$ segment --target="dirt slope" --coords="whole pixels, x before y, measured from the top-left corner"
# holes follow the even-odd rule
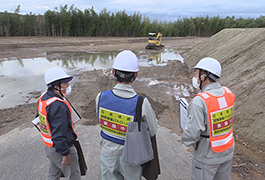
[[[238,150],[240,147],[240,142],[246,147],[251,150],[249,152],[250,157],[255,152],[260,161],[259,162],[264,164],[265,158],[264,154],[265,146],[264,140],[265,136],[264,130],[265,128],[264,118],[265,112],[265,100],[264,102],[265,91],[265,29],[225,29],[190,50],[189,50],[182,54],[188,67],[193,67],[202,57],[212,57],[217,59],[221,62],[222,68],[222,78],[219,82],[232,90],[236,96],[235,113],[234,130],[237,138]],[[242,162],[244,165],[249,162]]]

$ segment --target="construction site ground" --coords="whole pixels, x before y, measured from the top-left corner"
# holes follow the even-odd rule
[[[179,61],[170,61],[164,66],[140,67],[138,80],[133,83],[133,86],[138,93],[146,96],[149,100],[156,113],[160,126],[170,129],[173,134],[181,135],[182,131],[179,127],[179,103],[174,95],[174,87],[185,88],[190,87],[192,74],[189,68],[194,65],[203,57],[211,56],[220,60],[223,67],[222,77],[220,83],[230,88],[235,94],[237,98],[235,106],[234,132],[236,143],[236,147],[233,164],[233,170],[232,179],[265,179],[264,173],[265,165],[265,133],[263,133],[264,126],[264,96],[265,59],[264,61],[265,29],[228,29],[222,31],[214,36],[209,38],[191,37],[181,37],[163,38],[163,43],[166,49],[180,53],[185,60],[184,64]],[[126,49],[132,50],[135,52],[145,52],[149,53],[152,50],[144,50],[147,43],[147,38],[100,37],[101,38],[89,37],[2,37],[0,40],[0,62],[4,61],[27,58],[33,58],[43,56],[47,56],[47,52],[52,51],[75,51],[89,52],[120,51]],[[79,123],[80,125],[93,126],[97,124],[95,109],[95,97],[99,92],[110,89],[115,85],[115,81],[110,73],[110,70],[96,70],[73,74],[77,80],[72,88],[72,92],[69,99],[81,115],[83,119]],[[36,103],[27,103],[11,108],[0,109],[0,131],[1,139],[7,133],[16,128],[22,130],[32,126],[31,121],[35,117],[37,99],[42,92],[28,92],[28,99],[35,99]],[[187,98],[188,102],[195,96],[197,92],[189,88],[189,95]],[[191,154],[193,149],[188,147],[186,150]],[[1,95],[0,100],[4,97],[5,92],[0,92]],[[59,54],[54,54],[55,58],[60,58]],[[151,81],[156,81],[156,84],[150,85]],[[0,140],[4,140],[8,143],[8,138],[4,138]],[[19,82],[17,78],[14,83]],[[176,138],[179,143],[180,139]]]

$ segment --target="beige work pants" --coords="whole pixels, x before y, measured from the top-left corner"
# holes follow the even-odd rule
[[[232,159],[228,161],[221,164],[205,164],[198,161],[193,158],[192,163],[192,180],[230,180],[230,178],[232,170]]]
[[[111,156],[105,155],[101,153],[101,174],[102,180],[141,180],[142,173],[142,169],[141,165],[136,166],[132,166],[126,163],[122,162],[122,156]]]

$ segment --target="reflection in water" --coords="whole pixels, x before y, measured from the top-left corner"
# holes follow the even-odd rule
[[[13,107],[17,105],[22,104],[26,102],[30,102],[28,99],[28,93],[35,91],[39,92],[47,90],[44,81],[44,75],[47,70],[51,67],[55,66],[59,66],[65,69],[68,74],[73,75],[81,72],[88,71],[96,69],[107,69],[112,67],[114,57],[120,52],[116,51],[95,53],[79,52],[63,52],[53,51],[46,53],[46,57],[41,57],[30,59],[21,59],[4,61],[0,61],[0,109],[4,108]],[[174,52],[167,51],[156,53],[158,51],[148,52],[135,52],[139,59],[139,66],[143,66],[166,65],[168,60],[179,60],[184,62],[182,57]],[[32,99],[32,103],[37,100]]]
[[[87,71],[97,69],[104,69],[111,68],[113,61],[114,57],[120,52],[116,51],[102,52],[98,53],[76,52],[65,52],[53,51],[46,53],[46,57],[42,57],[30,59],[23,59],[4,61],[0,61],[0,76],[19,76],[38,75],[42,74],[49,68],[53,66],[60,66],[63,68],[70,70],[82,70]],[[135,52],[139,59],[139,66],[165,65],[168,60],[178,60],[184,62],[183,58],[177,53],[167,51],[158,53],[154,52]]]
[[[140,52],[139,55],[138,53],[140,63],[141,62],[142,61],[147,64],[143,64],[142,65],[145,66],[148,65],[146,66],[159,65],[157,66],[166,65],[168,61],[169,60],[177,60],[182,62],[183,64],[184,62],[184,60],[180,54],[175,52],[176,51],[169,51],[166,49],[165,51],[157,53],[156,51],[148,52]]]
[[[103,64],[101,65],[106,65],[115,58],[115,57],[118,53],[118,51],[105,52],[97,53],[77,52],[63,52],[53,51],[47,53],[47,60],[50,62],[56,61],[58,60],[57,56],[59,56],[61,61],[62,61],[62,66],[65,67],[77,67],[81,64],[89,64],[92,66],[90,67],[95,67],[95,62],[98,61],[98,63]]]
[[[148,59],[151,63],[152,60],[155,60],[156,64],[160,64],[161,62],[161,53],[157,54],[153,56],[148,57]]]

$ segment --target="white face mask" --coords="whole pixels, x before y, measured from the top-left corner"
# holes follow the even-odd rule
[[[63,93],[64,97],[67,97],[71,92],[71,85],[70,85],[65,89],[63,89],[67,92]]]
[[[198,78],[194,77],[192,79],[192,83],[193,87],[199,90],[200,90],[200,84],[198,84]]]

